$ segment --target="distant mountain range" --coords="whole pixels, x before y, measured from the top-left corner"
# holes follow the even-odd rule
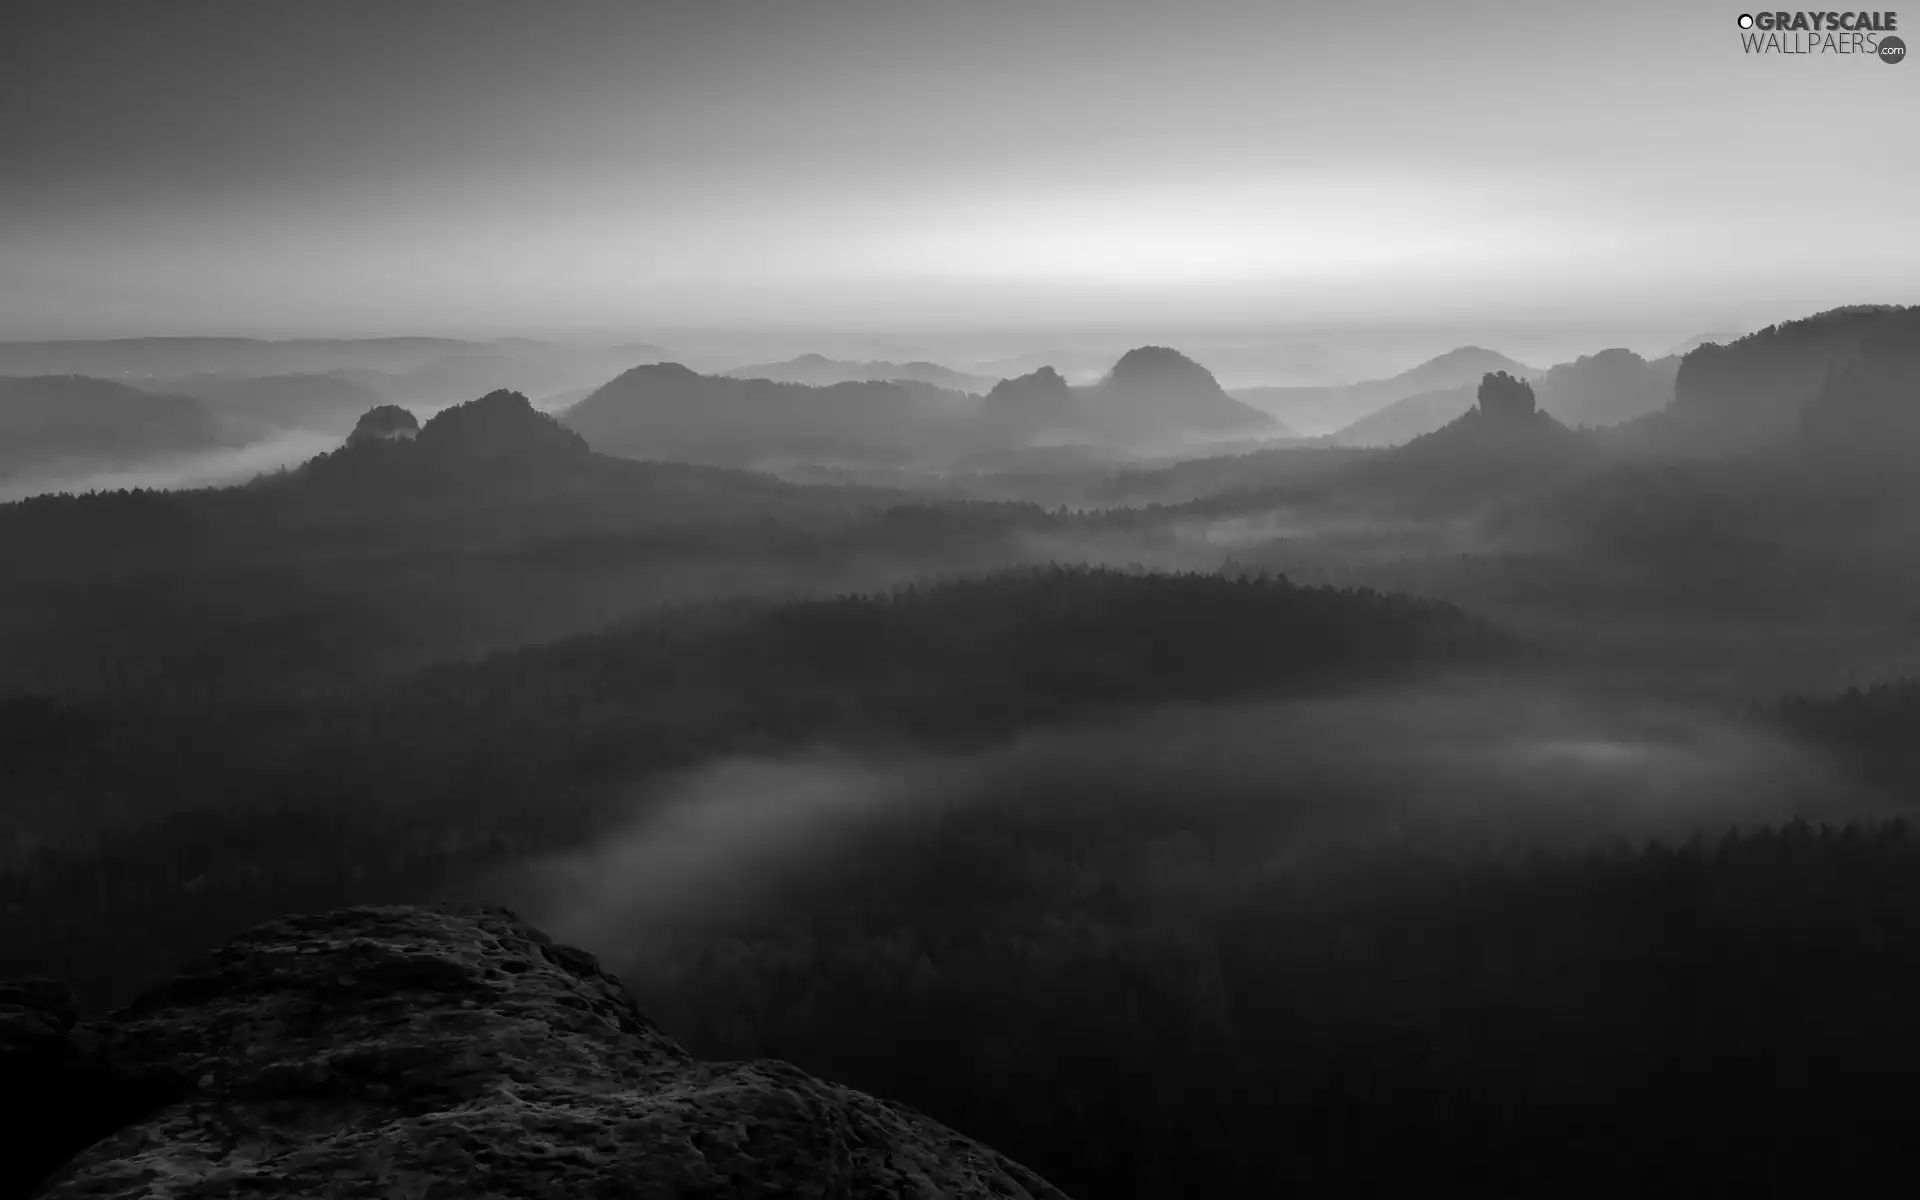
[[[1338,494],[1343,498],[1369,497],[1430,512],[1508,504],[1563,484],[1568,478],[1596,468],[1604,461],[1603,452],[1585,435],[1568,428],[1538,404],[1534,384],[1514,374],[1500,372],[1486,375],[1468,394],[1469,407],[1438,428],[1415,437],[1376,458],[1353,465],[1338,478]]]
[[[462,401],[504,386],[544,395],[601,383],[630,366],[667,357],[669,352],[643,342],[608,347],[514,338],[482,342],[443,338],[305,339],[285,340],[187,337],[0,343],[0,375],[86,375],[173,394],[209,393],[222,411],[288,427],[329,428],[351,424],[352,414],[340,411],[357,405],[317,380],[330,375],[392,402],[432,408]],[[264,378],[285,379],[250,395],[237,381]]]
[[[1650,362],[1626,349],[1609,349],[1541,372],[1525,369],[1507,373],[1534,381],[1540,409],[1569,426],[1608,426],[1641,417],[1665,407],[1674,397],[1674,379],[1681,359],[1672,356]],[[1337,444],[1352,446],[1396,446],[1441,428],[1474,408],[1477,383],[1417,393],[1387,405],[1335,432],[1329,439]]]
[[[890,459],[914,453],[917,444],[949,423],[943,415],[968,402],[968,395],[910,381],[846,382],[824,386],[699,374],[676,363],[644,365],[625,372],[564,411],[563,421],[603,452],[642,458],[674,458],[729,463],[788,456],[815,456],[828,459],[879,457]]]
[[[1489,349],[1467,346],[1452,350],[1395,376],[1336,387],[1260,387],[1237,389],[1232,394],[1236,399],[1270,413],[1305,436],[1317,436],[1342,430],[1354,422],[1356,414],[1371,414],[1411,397],[1465,387],[1471,392],[1485,373],[1502,370],[1528,379],[1539,372]],[[1384,428],[1397,432],[1379,434],[1394,442],[1416,434],[1397,434],[1402,424],[1390,422]],[[1467,405],[1462,405],[1450,415],[1457,416]],[[1416,429],[1424,433],[1438,424]]]
[[[958,391],[981,393],[992,387],[999,378],[963,373],[929,361],[898,362],[876,361],[859,362],[831,359],[822,355],[809,353],[783,362],[758,364],[734,368],[721,373],[729,377],[744,379],[761,379],[820,387],[843,383],[906,380]]]
[[[655,364],[630,370],[565,411],[564,421],[603,451],[641,457],[691,456],[697,460],[731,462],[781,456],[888,460],[946,458],[1036,445],[1081,442],[1124,448],[1175,440],[1255,435],[1287,436],[1285,428],[1268,415],[1231,399],[1200,364],[1168,348],[1144,346],[1123,356],[1097,384],[1076,388],[1050,367],[995,384],[984,397],[908,379],[847,381],[822,386],[729,375],[701,375],[676,364]]]
[[[191,396],[153,393],[106,380],[72,375],[0,378],[0,476],[25,476],[74,468],[121,465],[160,455],[187,453],[239,444],[211,409]]]
[[[350,428],[362,412],[387,400],[387,395],[347,371],[250,377],[222,374],[191,376],[172,381],[169,389],[199,400],[241,437],[263,437],[280,430],[301,428],[324,432],[342,432]]]

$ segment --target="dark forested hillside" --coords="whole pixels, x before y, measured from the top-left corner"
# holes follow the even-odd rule
[[[1890,321],[1822,380],[1796,433],[1764,453],[1650,457],[1628,437],[1566,429],[1518,375],[1486,375],[1471,412],[1387,451],[1305,446],[1128,467],[1099,456],[968,457],[970,477],[902,473],[891,486],[801,486],[750,470],[605,455],[587,432],[501,390],[419,420],[393,405],[368,410],[341,447],[241,488],[38,497],[0,508],[0,552],[33,566],[0,591],[0,794],[6,795],[0,974],[55,974],[101,1007],[255,919],[364,901],[509,900],[606,954],[654,1010],[710,1057],[774,1055],[915,1104],[1091,1197],[1399,1189],[1415,1178],[1509,1194],[1582,1194],[1839,1178],[1809,1146],[1841,1147],[1864,1175],[1892,1139],[1872,1073],[1920,1064],[1892,1015],[1920,1001],[1911,832],[1916,716],[1908,686],[1722,712],[1668,678],[1789,655],[1780,633],[1847,644],[1890,672],[1912,641],[1914,483],[1903,471],[1912,336]],[[1076,420],[1095,439],[1103,394],[1042,374],[1004,385],[986,405],[1009,444]],[[1759,1128],[1782,1149],[1729,1167],[1719,1149]]]
[[[0,706],[1,769],[21,832],[6,884],[17,923],[4,974],[28,967],[74,974],[99,1000],[123,990],[241,909],[251,913],[430,892],[458,872],[590,837],[634,781],[730,753],[791,751],[821,742],[960,750],[1051,723],[1170,703],[1313,693],[1494,660],[1508,651],[1501,639],[1447,606],[1293,586],[1281,580],[1044,569],[840,599],[682,610],[591,637],[432,671],[401,684],[301,698],[248,695],[139,702],[127,694],[85,701],[19,695]],[[67,939],[86,929],[90,951]]]
[[[1838,309],[1768,327],[1723,345],[1710,343],[1687,352],[1675,378],[1674,408],[1653,425],[1661,440],[1693,451],[1743,451],[1787,438],[1799,429],[1802,417],[1830,374],[1851,364],[1865,338],[1902,322],[1903,309],[1887,306],[1858,306]]]

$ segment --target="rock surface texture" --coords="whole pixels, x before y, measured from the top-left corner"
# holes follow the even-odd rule
[[[47,1085],[38,1152],[47,1155],[64,1136],[78,1152],[37,1185],[41,1197],[863,1197],[1062,1197],[1057,1189],[999,1154],[903,1107],[817,1079],[783,1062],[698,1062],[640,1015],[627,990],[586,952],[557,944],[507,911],[384,907],[284,918],[242,935],[99,1024],[76,1022],[61,998],[30,987],[0,988],[0,1064],[9,1082]]]

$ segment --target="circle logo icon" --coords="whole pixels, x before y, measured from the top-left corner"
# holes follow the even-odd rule
[[[1742,14],[1738,17],[1737,24],[1743,30],[1752,28],[1754,24],[1754,18],[1749,14]]]
[[[1888,63],[1898,63],[1904,60],[1906,49],[1904,41],[1895,35],[1881,39],[1878,45],[1878,55],[1881,61]]]

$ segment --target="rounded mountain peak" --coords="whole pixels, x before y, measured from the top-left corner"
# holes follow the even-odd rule
[[[434,459],[465,464],[543,461],[585,457],[590,451],[584,439],[549,416],[536,410],[523,393],[499,389],[478,399],[453,406],[438,413],[422,427],[415,442]]]
[[[1129,350],[1114,364],[1109,378],[1116,383],[1144,382],[1163,383],[1173,379],[1204,379],[1209,383],[1214,383],[1214,378],[1209,370],[1180,352],[1169,347],[1149,345]]]

